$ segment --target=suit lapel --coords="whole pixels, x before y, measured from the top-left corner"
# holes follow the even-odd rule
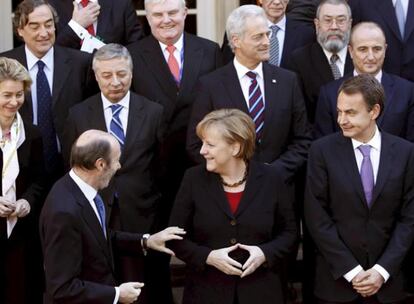
[[[398,155],[395,155],[395,152],[392,147],[394,143],[390,141],[388,137],[381,133],[381,148],[379,166],[377,176],[376,183],[374,187],[372,200],[371,209],[375,203],[375,202],[382,190],[387,180],[393,164],[393,159],[398,159]]]
[[[206,194],[212,196],[212,199],[217,205],[229,218],[233,219],[235,217],[232,213],[227,199],[222,185],[221,184],[218,174],[207,172],[207,189]]]
[[[354,151],[353,148],[351,139],[343,137],[342,135],[338,135],[340,139],[338,139],[340,143],[339,148],[336,152],[338,156],[339,160],[338,162],[342,167],[348,178],[345,178],[344,181],[352,183],[355,190],[361,201],[361,205],[362,203],[365,208],[368,208],[362,184],[361,178],[359,173]]]
[[[317,68],[314,74],[319,75],[322,79],[322,83],[327,83],[334,80],[334,78],[328,61],[321,47],[318,43],[315,43],[312,48],[312,54],[311,58],[313,58],[314,62],[313,67]]]
[[[142,45],[143,49],[143,60],[146,62],[149,69],[152,73],[154,77],[158,82],[161,88],[166,92],[169,97],[169,100],[176,100],[177,96],[177,86],[170,71],[158,41],[151,35],[146,40]]]
[[[70,62],[71,58],[66,55],[59,47],[55,46],[54,49],[54,64],[53,79],[52,102],[54,107],[59,100],[62,89],[65,84],[70,73],[72,68]]]
[[[404,42],[406,43],[408,40],[414,29],[414,1],[409,1],[409,2],[406,21],[405,27],[405,31]]]
[[[392,78],[388,74],[383,72],[381,83],[383,86],[385,92],[386,100],[385,100],[383,113],[381,115],[377,120],[377,122],[378,126],[382,126],[387,113],[392,105],[389,103],[393,101],[394,89],[394,82]]]
[[[286,60],[285,60],[290,54],[287,52],[291,52],[293,48],[296,37],[295,28],[294,23],[288,18],[286,18],[286,25],[285,36],[281,59],[280,66],[284,66]]]
[[[98,18],[97,25],[97,29],[96,36],[101,37],[99,38],[105,37],[106,30],[108,26],[112,26],[111,25],[109,21],[111,20],[110,15],[112,11],[112,6],[114,2],[114,1],[103,0],[99,0],[99,5],[100,3],[101,9]],[[109,43],[105,41],[104,41],[102,42]]]
[[[94,98],[89,105],[88,110],[89,123],[90,129],[96,129],[108,132],[105,120],[103,105],[102,101],[101,96],[100,94],[96,94]]]
[[[247,102],[243,94],[239,79],[238,78],[236,70],[232,61],[223,68],[222,81],[230,99],[229,101],[225,100],[222,100],[221,104],[226,104],[230,101],[232,107],[240,110],[248,114],[249,114],[249,110],[247,106]],[[222,98],[226,98],[224,94]]]
[[[394,7],[392,1],[388,0],[383,0],[376,5],[377,9],[379,12],[379,16],[383,16],[383,18],[385,22],[389,27],[395,36],[401,41],[402,41],[401,33],[400,33]]]
[[[194,40],[188,33],[184,33],[184,54],[183,69],[182,78],[180,84],[179,95],[187,95],[183,93],[186,91],[191,91],[199,77],[198,77],[200,69],[200,65],[202,61],[204,50],[203,52],[203,48],[196,44]]]
[[[28,121],[33,122],[33,104],[31,92],[29,91],[25,96],[25,101],[22,106],[21,110],[19,111]],[[25,49],[25,45],[23,45],[17,48],[16,49],[16,60],[17,60],[28,70],[27,60],[26,55]],[[29,116],[26,116],[22,113],[27,113],[25,114]]]
[[[274,137],[274,134],[270,134],[274,121],[271,120],[275,117],[274,112],[278,110],[279,103],[278,100],[280,100],[280,87],[277,81],[277,76],[276,69],[265,63],[263,63],[264,87],[265,104],[264,121],[264,127],[263,132],[262,141],[265,141],[268,136]]]

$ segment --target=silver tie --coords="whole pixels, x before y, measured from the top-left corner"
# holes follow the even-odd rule
[[[279,57],[280,59],[279,50],[279,41],[277,37],[277,32],[278,32],[280,28],[276,25],[272,25],[271,28],[270,47],[270,52],[269,63],[276,66],[279,66]]]

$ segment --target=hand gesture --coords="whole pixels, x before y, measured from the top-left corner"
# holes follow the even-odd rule
[[[72,18],[75,21],[80,25],[85,28],[86,28],[93,24],[97,19],[99,15],[100,11],[100,5],[95,2],[89,2],[89,4],[85,7],[80,9],[79,10],[78,5],[75,0],[73,3],[74,7]]]
[[[372,268],[366,271],[361,271],[352,281],[353,287],[361,296],[366,297],[376,294],[381,287],[384,282],[384,279],[381,274],[376,271],[376,270]]]
[[[148,248],[162,252],[166,253],[173,256],[175,255],[174,252],[165,246],[165,242],[169,241],[170,240],[181,240],[183,239],[181,235],[183,235],[186,233],[183,228],[175,227],[169,227],[157,233],[152,235],[148,238],[147,243]]]
[[[249,257],[242,267],[243,273],[241,274],[241,278],[242,278],[254,272],[257,268],[263,264],[266,260],[265,256],[262,250],[257,246],[251,246],[239,244],[239,248],[243,249],[249,252],[250,256]]]
[[[13,213],[15,209],[15,203],[10,202],[10,201],[5,198],[1,196],[0,197],[0,217],[7,217]]]
[[[124,283],[119,286],[119,300],[117,300],[121,303],[129,304],[135,302],[140,294],[141,293],[141,289],[144,285],[143,283],[137,282],[126,282],[128,283]]]
[[[241,272],[242,265],[238,262],[231,258],[227,255],[232,251],[237,249],[239,245],[237,244],[230,247],[222,248],[223,249],[212,250],[208,256],[206,262],[209,265],[213,266],[224,273],[228,275],[235,275],[239,276],[242,275],[242,270]]]
[[[29,214],[31,209],[30,205],[27,200],[23,199],[20,199],[15,202],[15,209],[11,216],[15,216],[20,217],[18,218],[24,217]]]

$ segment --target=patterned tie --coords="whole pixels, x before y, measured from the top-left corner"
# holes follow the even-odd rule
[[[402,0],[396,0],[395,7],[395,11],[397,19],[400,32],[402,39],[404,39],[405,26],[406,18],[403,7],[401,1]]]
[[[95,31],[92,23],[91,25],[90,25],[86,28],[89,33],[93,36],[95,36]],[[87,7],[87,6],[89,2],[89,0],[81,0],[81,4],[83,8]]]
[[[264,105],[263,96],[259,85],[256,78],[257,74],[251,71],[250,71],[245,74],[251,79],[251,83],[249,87],[249,113],[255,124],[256,134],[257,139],[260,141],[263,129],[264,123],[264,109],[265,109]]]
[[[171,72],[177,84],[178,86],[180,82],[180,71],[178,63],[174,55],[174,50],[175,52],[176,48],[174,45],[170,45],[165,49],[167,50],[169,54],[168,61],[168,65]]]
[[[360,145],[358,148],[362,154],[363,156],[360,173],[361,178],[366,199],[368,206],[369,207],[371,203],[374,185],[374,176],[370,155],[371,146],[367,145]]]
[[[94,202],[98,212],[100,220],[100,224],[104,234],[104,235],[106,239],[106,234],[105,219],[106,217],[104,204],[102,199],[100,195],[98,194],[97,194],[94,199]]]
[[[123,107],[124,106],[117,104],[115,104],[110,106],[112,111],[112,118],[110,124],[110,133],[117,139],[121,146],[121,151],[122,149],[125,141],[125,137],[123,128],[119,115]]]
[[[271,28],[270,47],[270,52],[269,63],[276,66],[279,66],[279,41],[277,37],[277,32],[281,29],[276,25],[272,25]]]
[[[49,173],[53,172],[56,168],[58,160],[57,138],[54,126],[52,110],[52,99],[50,87],[44,70],[45,65],[43,61],[40,60],[37,62],[38,70],[36,78],[37,105],[38,115],[38,126],[42,134],[45,162],[46,169]]]
[[[341,78],[341,74],[339,69],[336,63],[339,59],[339,56],[336,54],[332,54],[332,56],[330,58],[330,65],[333,75],[333,76],[335,80]]]

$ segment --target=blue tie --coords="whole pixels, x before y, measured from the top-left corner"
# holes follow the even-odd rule
[[[105,214],[105,209],[103,201],[100,195],[98,194],[97,194],[94,199],[95,205],[97,209],[99,215],[100,221],[101,226],[106,239],[105,219],[106,215]]]
[[[110,123],[110,133],[117,139],[121,146],[121,150],[123,148],[125,140],[124,130],[123,129],[121,121],[119,117],[120,112],[124,106],[117,104],[114,105],[111,105],[112,115],[112,119]]]
[[[260,87],[258,83],[256,78],[257,74],[251,71],[250,71],[245,74],[251,79],[251,83],[249,87],[249,112],[252,119],[255,124],[256,134],[257,140],[260,141],[264,124],[264,110],[265,108],[263,98]]]
[[[406,18],[403,7],[401,1],[402,0],[396,0],[395,7],[395,11],[399,28],[402,39],[404,39],[405,26]]]
[[[279,48],[279,41],[277,37],[277,32],[281,29],[276,25],[272,25],[271,28],[270,46],[270,50],[269,63],[276,66],[279,66],[280,49]]]
[[[50,87],[44,70],[45,64],[40,59],[37,63],[38,67],[37,78],[36,76],[37,108],[38,112],[37,117],[37,123],[42,135],[43,141],[44,153],[47,172],[52,172],[56,169],[58,157],[57,140],[53,121],[52,106],[52,99]]]

